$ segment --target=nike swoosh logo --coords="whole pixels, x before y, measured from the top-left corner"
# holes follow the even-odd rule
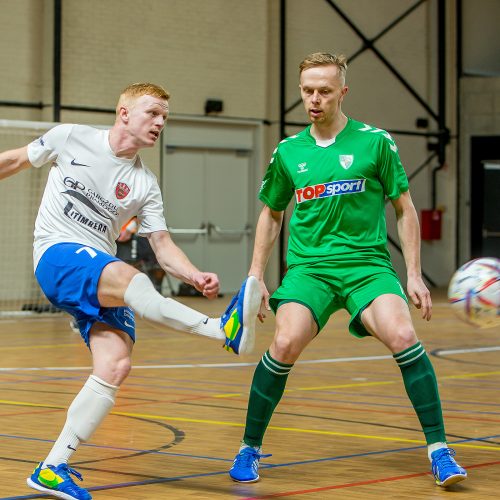
[[[67,445],[67,448],[72,450],[75,451],[77,450],[70,445]]]
[[[201,322],[204,322],[202,323],[206,325],[208,322],[209,318],[207,318]]]
[[[89,165],[84,164],[76,162],[76,161],[74,158],[71,162],[71,165],[75,166],[79,166],[90,167]]]
[[[134,325],[132,324],[130,324],[126,321],[124,321],[124,325],[130,328],[134,328]]]

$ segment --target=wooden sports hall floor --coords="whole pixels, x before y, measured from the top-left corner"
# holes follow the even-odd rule
[[[247,499],[287,497],[301,499],[448,499],[473,500],[500,497],[500,331],[477,330],[453,318],[442,293],[434,293],[434,318],[426,324],[413,312],[419,335],[431,357],[438,375],[448,437],[462,465],[468,468],[469,478],[446,491],[436,486],[429,474],[429,465],[419,424],[406,397],[399,370],[382,345],[373,339],[357,340],[346,332],[347,315],[339,312],[306,351],[289,378],[288,389],[273,418],[266,437],[264,451],[273,455],[262,461],[260,482],[244,486],[231,481],[227,474],[242,435],[249,388],[255,364],[271,342],[274,320],[271,316],[259,327],[255,353],[241,358],[226,352],[214,341],[169,331],[161,332],[140,322],[132,372],[120,391],[116,406],[90,443],[81,446],[71,465],[84,474],[84,485],[92,492],[94,499]],[[67,317],[57,315],[0,321],[0,499],[46,498],[27,487],[25,481],[37,462],[45,457],[65,420],[65,410],[89,375],[89,356],[79,337],[70,331]],[[196,297],[182,301],[207,313],[220,314],[228,303],[228,297],[212,302]]]

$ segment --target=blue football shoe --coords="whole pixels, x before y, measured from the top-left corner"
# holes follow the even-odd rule
[[[82,475],[64,463],[57,466],[47,465],[47,468],[42,469],[42,462],[35,469],[32,475],[27,479],[27,483],[30,487],[43,492],[49,496],[60,498],[67,500],[91,500],[93,496],[86,490],[76,485],[70,475],[70,473],[81,481],[83,480]]]
[[[233,298],[230,304],[221,318],[220,327],[225,334],[225,343],[223,347],[228,351],[238,354],[246,354],[252,352],[255,341],[255,322],[260,306],[262,298],[259,282],[254,276],[249,276],[243,283],[238,293]]]
[[[446,448],[442,448],[435,451],[431,454],[432,464],[432,473],[435,479],[437,485],[444,487],[454,484],[467,478],[467,474],[466,470],[457,464],[453,457],[454,457],[456,452],[452,449]]]
[[[234,459],[233,464],[229,472],[231,479],[236,482],[245,483],[252,483],[258,481],[260,477],[258,473],[259,462],[261,458],[269,457],[272,455],[268,454],[264,455],[254,448],[249,446],[246,446],[241,449]]]

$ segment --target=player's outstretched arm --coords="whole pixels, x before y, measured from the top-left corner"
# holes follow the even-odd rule
[[[31,166],[31,164],[29,160],[27,151],[28,147],[25,146],[20,148],[6,151],[0,154],[0,180],[4,179],[17,173]]]
[[[181,280],[193,286],[205,296],[208,298],[216,298],[219,291],[219,280],[216,274],[207,272],[203,272],[198,269],[194,265],[185,254],[172,240],[170,234],[166,231],[157,231],[150,234],[148,237],[158,262],[163,269],[168,273]]]

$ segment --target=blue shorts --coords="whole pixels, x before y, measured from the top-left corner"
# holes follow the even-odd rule
[[[106,253],[81,244],[69,243],[60,243],[49,247],[42,256],[35,271],[35,275],[42,290],[52,304],[74,316],[78,323],[80,334],[89,347],[89,332],[95,322],[105,323],[128,334],[135,343],[135,319],[133,310],[128,307],[101,307],[98,300],[97,293],[98,284],[102,271],[106,265],[119,259]]]

